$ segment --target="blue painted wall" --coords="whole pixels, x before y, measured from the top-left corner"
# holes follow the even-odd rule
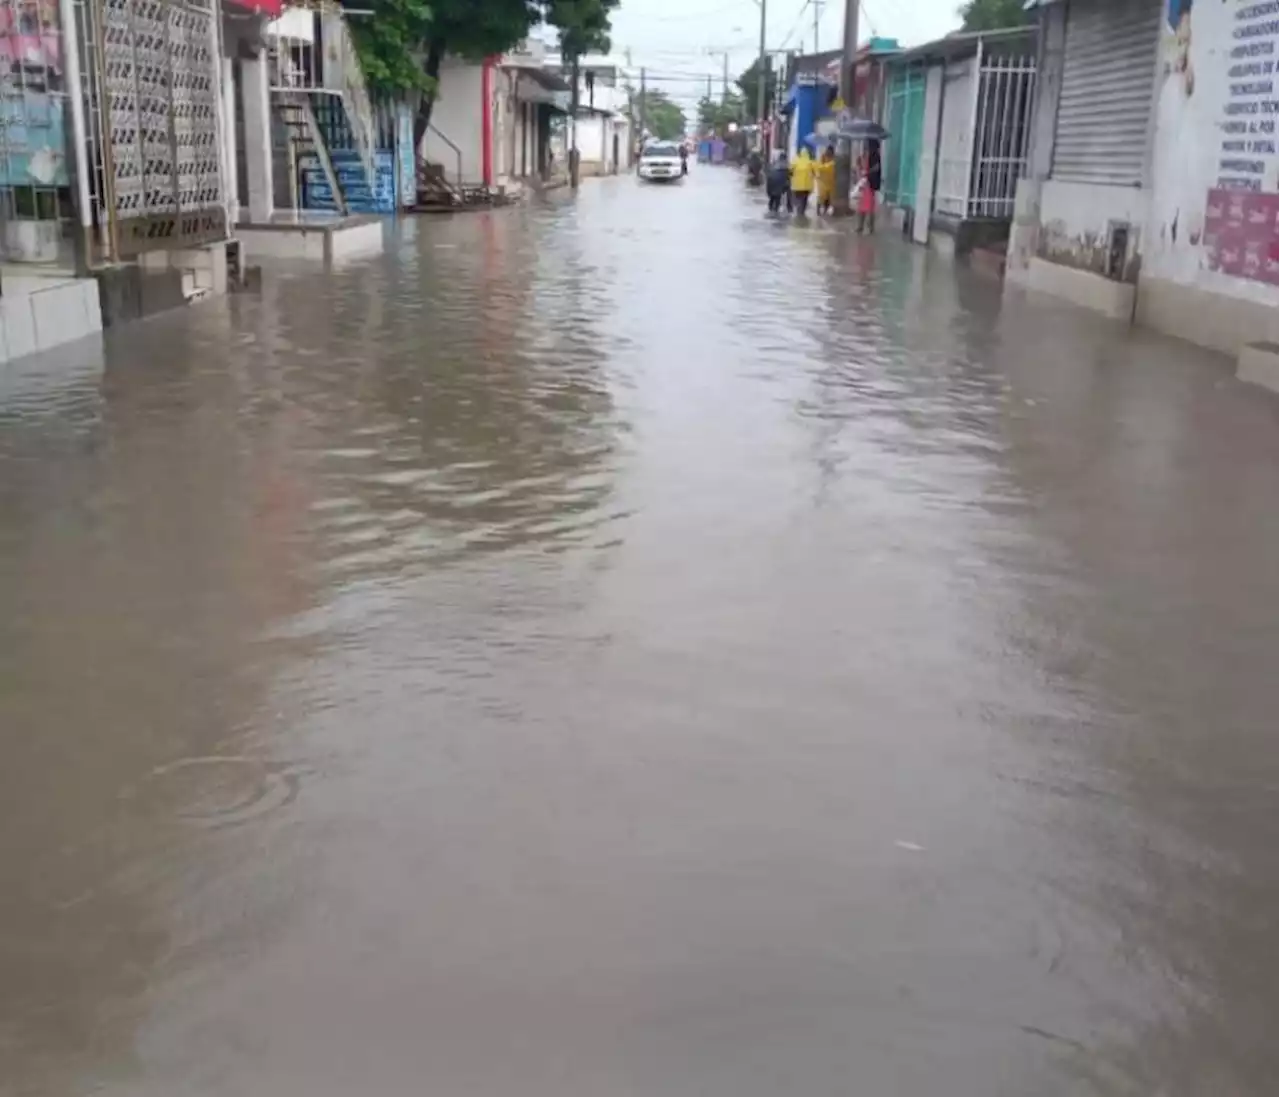
[[[388,150],[374,153],[375,178],[374,187],[370,189],[357,153],[349,149],[334,149],[330,155],[335,173],[346,197],[349,212],[353,214],[393,214],[396,210],[397,163],[395,155]],[[301,163],[301,202],[304,209],[312,211],[336,211],[334,197],[322,170],[314,157],[306,157]]]
[[[798,151],[801,142],[814,132],[816,123],[827,111],[827,98],[830,93],[830,88],[825,82],[810,86],[801,85],[796,88],[796,105],[793,120],[794,124],[792,134],[791,151],[793,155]]]

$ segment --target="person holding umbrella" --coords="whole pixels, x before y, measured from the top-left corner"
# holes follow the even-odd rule
[[[881,186],[882,176],[880,141],[873,138],[867,140],[865,151],[858,160],[859,174],[856,193],[857,232],[874,233],[877,194]]]

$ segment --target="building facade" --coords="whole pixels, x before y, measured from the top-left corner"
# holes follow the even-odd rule
[[[958,33],[906,51],[894,39],[872,38],[858,50],[853,68],[851,115],[881,123],[890,134],[882,146],[882,198],[895,221],[918,242],[966,251],[975,246],[1004,246],[1013,213],[1017,182],[1024,169],[1036,76],[1035,29],[1015,28],[977,33]],[[802,144],[821,144],[836,125],[841,56],[834,52],[793,57],[788,74],[790,85],[781,110],[786,123],[784,146],[793,156]]]
[[[635,142],[629,110],[629,99],[622,67],[615,61],[606,57],[584,57],[579,65],[578,111],[570,122],[569,143],[578,150],[581,176],[618,174],[629,169],[632,159]],[[560,70],[568,78],[567,69]]]
[[[1275,341],[1277,326],[1277,4],[1258,0],[1043,0],[1039,7],[1041,75],[1027,173],[1019,185],[1016,221],[1008,252],[1008,277],[1126,320],[1132,320],[1233,356],[1252,341]]]
[[[1008,276],[1125,319],[1132,317],[1141,251],[1141,233],[1151,195],[1150,158],[1164,0],[1070,0],[1039,8],[1041,80],[1033,124],[1028,170],[1019,188],[1017,218],[1009,249]]]
[[[439,166],[449,180],[459,186],[511,187],[545,180],[551,165],[554,122],[568,114],[569,86],[539,41],[531,40],[509,54],[481,62],[449,57],[442,64],[430,128],[422,140],[421,157]]]
[[[0,290],[0,352],[10,358],[88,335],[110,323],[141,316],[225,288],[226,251],[231,235],[231,212],[227,203],[226,118],[223,91],[221,5],[218,0],[0,0]]]

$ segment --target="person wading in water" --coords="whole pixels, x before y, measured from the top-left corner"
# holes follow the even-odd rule
[[[807,147],[801,146],[791,170],[791,186],[796,216],[805,218],[808,203],[814,184],[814,162]]]
[[[766,179],[766,189],[769,212],[773,214],[780,212],[783,201],[786,200],[789,213],[791,206],[789,191],[790,175],[784,152],[778,151],[775,155],[773,164],[768,171]]]
[[[868,141],[866,151],[859,159],[859,181],[856,208],[858,232],[874,233],[877,197],[882,181],[880,142],[873,139]]]
[[[831,214],[835,185],[835,152],[831,145],[826,145],[815,167],[817,187],[817,211],[819,215]]]

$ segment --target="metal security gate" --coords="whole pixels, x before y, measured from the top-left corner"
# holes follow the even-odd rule
[[[885,201],[901,207],[915,208],[921,153],[921,138],[923,130],[926,69],[925,64],[907,64],[895,67],[890,78],[886,104],[886,126],[890,134],[882,160],[883,178],[882,193]]]
[[[1165,5],[1154,0],[1070,0],[1067,10],[1062,83],[1055,133],[1051,177],[1063,181],[1135,186],[1141,184],[1154,86],[1161,13]]]
[[[979,77],[973,166],[966,212],[970,218],[1012,218],[1017,182],[1025,170],[1036,72],[1035,56],[1029,53],[983,54]]]
[[[149,251],[193,246],[227,238],[226,209],[223,197],[219,119],[219,61],[216,0],[82,0],[88,29],[83,37],[93,178],[91,188],[95,224],[105,255],[116,260],[132,258]]]

